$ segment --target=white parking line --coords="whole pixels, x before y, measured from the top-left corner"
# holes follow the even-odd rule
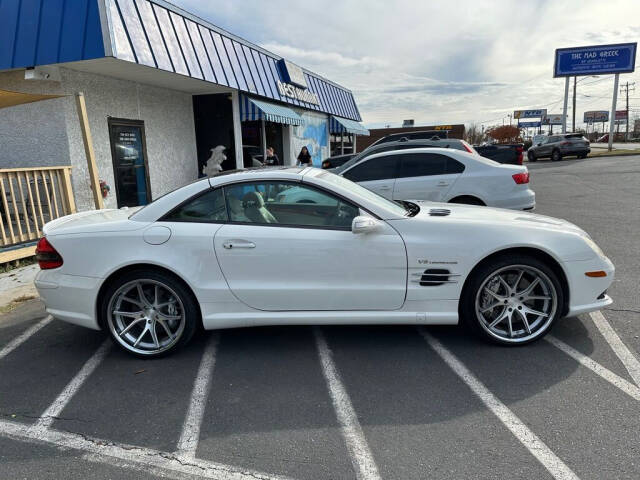
[[[636,400],[640,401],[640,388],[609,370],[585,355],[555,337],[551,335],[546,335],[545,340],[576,360],[582,365],[589,369]]]
[[[23,343],[42,328],[51,322],[54,319],[49,315],[40,321],[29,328],[20,335],[10,342],[4,347],[0,351],[0,360],[6,356]]]
[[[216,356],[216,351],[219,337],[217,333],[212,333],[207,345],[203,353],[201,361],[194,384],[186,417],[180,438],[177,445],[178,454],[186,458],[194,458],[197,449],[204,412],[208,395],[210,382],[215,364]]]
[[[578,479],[577,475],[552,451],[504,404],[481,382],[444,346],[423,328],[419,328],[420,333],[429,345],[442,359],[467,385],[485,405],[512,433],[535,458],[544,466],[555,479],[570,480]]]
[[[48,429],[74,395],[75,395],[82,385],[102,361],[110,350],[111,346],[111,341],[107,338],[92,356],[83,366],[78,373],[67,385],[54,401],[45,411],[31,428],[36,434],[41,433]]]
[[[332,353],[323,334],[318,327],[314,327],[314,334],[319,355],[323,374],[327,383],[330,394],[347,448],[358,479],[363,480],[379,480],[380,476],[376,465],[367,443],[348,394],[342,382],[332,357]]]
[[[82,435],[50,429],[36,432],[27,425],[9,421],[0,420],[0,435],[14,439],[31,443],[43,443],[52,445],[64,451],[71,449],[86,452],[91,457],[83,456],[95,462],[126,467],[127,463],[175,472],[182,474],[218,480],[290,480],[286,477],[266,474],[251,470],[199,459],[183,459],[171,453],[89,437]]]
[[[636,384],[640,387],[640,362],[622,341],[610,324],[601,312],[598,311],[590,313],[591,318],[603,336],[614,352],[623,364]]]

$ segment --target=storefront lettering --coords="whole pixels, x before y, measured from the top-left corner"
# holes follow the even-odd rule
[[[280,95],[288,97],[297,99],[301,101],[313,104],[319,105],[320,103],[317,95],[313,92],[299,88],[291,84],[288,84],[278,81],[277,84]]]

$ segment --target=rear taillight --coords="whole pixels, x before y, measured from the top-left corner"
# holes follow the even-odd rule
[[[42,237],[39,241],[36,248],[36,259],[38,262],[41,270],[58,268],[63,265],[63,260],[59,253],[55,249],[48,241],[46,237]]]
[[[520,166],[521,165],[523,164],[523,147],[522,145],[518,145],[517,147],[516,145],[517,161]]]
[[[462,144],[465,150],[469,153],[475,153],[465,141],[461,141]]]
[[[521,172],[523,173],[518,173],[511,175],[514,180],[516,184],[525,184],[529,183],[529,172]]]
[[[561,145],[562,146],[567,146],[571,144],[571,142],[565,141],[566,142],[562,142]]]

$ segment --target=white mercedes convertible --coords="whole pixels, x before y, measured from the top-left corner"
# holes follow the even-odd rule
[[[542,337],[557,319],[599,309],[613,302],[605,292],[613,281],[614,265],[583,230],[563,220],[510,210],[425,202],[392,202],[342,177],[313,167],[236,171],[203,179],[178,189],[139,209],[102,210],[79,213],[48,222],[36,251],[41,270],[35,284],[51,316],[83,326],[108,331],[116,343],[132,354],[152,358],[186,345],[201,325],[204,329],[287,324],[457,324],[460,320],[485,338],[506,345],[526,344]]]

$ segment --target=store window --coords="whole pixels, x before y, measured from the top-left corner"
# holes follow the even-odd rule
[[[151,192],[149,184],[144,125],[144,121],[109,118],[108,122],[109,128],[118,209],[124,206],[130,207],[144,205],[151,201]]]

